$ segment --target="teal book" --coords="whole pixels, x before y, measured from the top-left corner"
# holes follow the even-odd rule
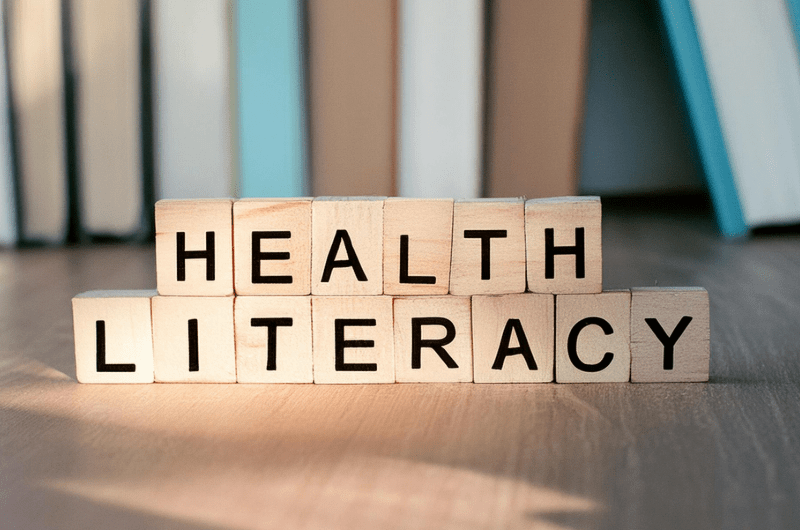
[[[236,17],[239,155],[239,183],[241,197],[287,197],[303,195],[307,189],[305,101],[302,53],[302,22],[301,5],[298,0],[238,0]]]
[[[733,236],[746,234],[748,227],[745,221],[715,103],[689,0],[659,0],[659,4],[692,128],[703,169],[711,196],[718,224],[724,235]]]

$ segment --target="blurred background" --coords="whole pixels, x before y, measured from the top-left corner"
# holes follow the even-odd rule
[[[735,237],[761,227],[800,223],[800,62],[798,58],[798,0],[235,0],[2,0],[0,73],[0,245],[57,244],[112,240],[149,240],[153,231],[153,203],[163,198],[371,195],[454,198],[593,194],[610,197],[654,197],[680,207],[679,196],[707,197],[722,234]]]

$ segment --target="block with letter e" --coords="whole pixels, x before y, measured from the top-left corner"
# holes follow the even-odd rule
[[[613,290],[595,294],[569,295],[556,295],[556,316],[555,337],[556,383],[607,382],[626,382],[630,380],[631,355],[630,332],[631,292],[627,290]]]
[[[527,293],[493,296],[472,296],[472,304],[474,367],[474,383],[525,383],[552,382],[554,377],[554,296],[550,294],[536,294]]]
[[[240,199],[233,204],[233,226],[235,289],[237,295],[310,295],[311,243],[311,198],[291,198],[286,199]]]
[[[632,288],[631,317],[631,382],[701,382],[709,380],[710,341],[709,328],[709,299],[707,290],[697,287],[664,288]]]
[[[193,200],[160,200],[155,205],[157,287],[159,295],[210,296],[228,296],[233,294],[232,199],[197,199]]]
[[[602,292],[602,256],[601,203],[599,197],[561,197],[555,198],[527,200],[525,207],[527,267],[527,285],[530,292],[561,294],[597,293]]]
[[[393,383],[395,379],[392,304],[392,296],[362,296],[358,297],[328,296],[322,297],[312,297],[313,357],[314,383],[352,384],[377,383]]]
[[[82,293],[72,299],[76,366],[76,376],[80,383],[153,383],[154,377],[151,317],[151,298],[157,294],[155,290],[132,290],[128,291],[93,291]]]

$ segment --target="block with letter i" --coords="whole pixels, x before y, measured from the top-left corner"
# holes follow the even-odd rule
[[[195,200],[160,200],[155,205],[157,290],[160,295],[207,296],[228,296],[233,294],[232,199],[199,199]]]
[[[473,378],[472,367],[472,336],[470,304],[470,297],[448,296],[394,298],[395,377],[397,382],[471,382]]]
[[[529,383],[552,382],[554,377],[554,296],[550,294],[513,294],[496,296],[473,296],[472,301],[474,382],[479,383]]]
[[[525,207],[527,267],[527,283],[529,291],[539,293],[567,294],[598,293],[602,292],[602,254],[601,203],[599,197],[561,197],[528,200]]]
[[[234,202],[233,209],[235,290],[237,295],[310,295],[311,243],[311,198],[292,198],[287,199],[242,199]]]
[[[631,355],[630,334],[631,295],[628,290],[611,291],[594,294],[572,295],[556,295],[555,353],[556,371],[556,383],[607,382],[626,382],[630,380]]]
[[[236,383],[236,361],[235,356],[233,310],[234,297],[198,297],[154,296],[152,303],[154,368],[156,382],[181,382]]]
[[[323,197],[312,200],[312,268],[311,293],[317,295],[380,295],[383,291],[383,197]]]
[[[80,383],[153,383],[154,377],[151,317],[151,298],[157,294],[154,290],[133,290],[129,291],[92,291],[79,294],[72,299],[76,366],[76,376]]]
[[[353,384],[376,383],[393,383],[395,378],[392,306],[392,297],[386,296],[332,297],[312,297],[313,351],[314,383]]]
[[[450,293],[457,295],[521,293],[525,291],[525,233],[524,200],[520,198],[504,199],[483,199],[459,200],[454,203],[452,257],[450,287]]]
[[[384,293],[392,295],[443,295],[449,292],[452,241],[453,199],[429,199],[387,198],[384,204]]]
[[[234,315],[236,348],[237,382],[242,383],[313,383],[312,358],[311,296],[237,296],[235,302]]]
[[[706,289],[689,287],[675,288],[654,288],[632,288],[631,317],[631,382],[701,382],[709,380],[710,341],[709,330],[709,298]]]

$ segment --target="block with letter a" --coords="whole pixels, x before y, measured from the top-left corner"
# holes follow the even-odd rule
[[[235,290],[237,295],[310,295],[311,243],[311,198],[292,198],[287,199],[242,199],[235,202],[233,208]]]
[[[199,199],[195,200],[162,200],[157,202],[155,208],[156,242],[156,269],[158,294],[163,295],[206,296],[228,296],[233,294],[232,199]]]
[[[472,369],[472,337],[470,303],[470,297],[449,296],[395,297],[394,308],[395,371],[397,382],[471,382],[473,378]]]
[[[132,290],[128,291],[93,291],[82,293],[72,299],[76,366],[76,376],[80,383],[152,383],[154,379],[151,321],[151,298],[157,294],[154,290]]]
[[[709,328],[709,302],[708,293],[704,288],[694,287],[658,288],[632,288],[631,315],[631,382],[700,382],[709,380],[710,341]]]
[[[383,291],[383,197],[323,197],[312,200],[312,266],[311,293],[317,295],[380,295]]]
[[[336,297],[312,297],[313,347],[314,382],[340,384],[393,383],[395,378],[392,306],[392,296]]]
[[[505,199],[477,199],[456,201],[454,205],[453,226],[453,236],[450,293],[456,295],[521,293],[525,291],[525,235],[524,202],[522,198]]]
[[[630,340],[630,323],[631,293],[627,290],[621,290],[583,295],[556,295],[555,357],[556,363],[556,382],[563,383],[604,382],[626,382],[630,380],[631,353]]]
[[[526,293],[495,296],[473,296],[472,301],[474,368],[474,382],[479,383],[533,383],[554,381],[554,296],[549,294],[534,294]]]
[[[387,198],[384,205],[384,293],[392,295],[443,295],[449,292],[452,238],[453,199],[427,199]]]
[[[155,296],[152,301],[154,369],[156,382],[181,382],[236,383],[236,365],[234,339],[233,306],[234,297],[189,297]]]
[[[234,314],[236,349],[237,379],[238,383],[313,383],[312,353],[311,296],[237,296],[235,302]]]
[[[602,289],[602,258],[601,203],[599,197],[561,197],[545,199],[534,199],[526,201],[525,212],[526,224],[527,280],[528,290],[532,292],[562,294],[600,293]]]

